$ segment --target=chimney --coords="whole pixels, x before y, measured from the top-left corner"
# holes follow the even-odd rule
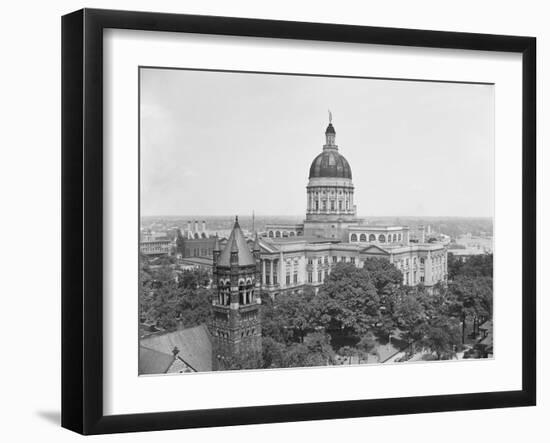
[[[420,229],[420,243],[425,243],[425,228],[422,224],[419,229]]]

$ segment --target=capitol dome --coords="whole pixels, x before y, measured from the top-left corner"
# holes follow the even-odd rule
[[[338,151],[326,149],[313,160],[310,169],[309,178],[330,177],[352,179],[351,167],[346,159]]]
[[[335,142],[335,130],[331,122],[329,124],[325,132],[327,142],[323,148],[323,152],[316,157],[311,164],[309,178],[342,178],[351,179],[352,177],[351,168],[347,160],[338,152],[338,148]]]
[[[338,151],[338,147],[335,142],[336,132],[331,122],[332,116],[329,111],[329,124],[325,131],[326,141],[320,154],[316,156],[310,167],[309,180],[307,187],[307,220],[311,222],[326,223],[332,223],[343,220],[354,221],[356,210],[353,201],[354,189],[351,168],[347,160]],[[328,235],[328,231],[324,231],[318,225],[315,235],[327,236],[335,238],[335,233]],[[336,226],[330,224],[327,226],[333,226],[329,230]]]

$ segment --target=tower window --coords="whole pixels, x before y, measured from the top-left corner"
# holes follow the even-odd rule
[[[360,237],[360,241],[362,242],[366,242],[366,234],[361,234]]]
[[[370,234],[369,237],[369,242],[373,242],[376,241],[376,236],[374,234]]]
[[[357,240],[357,236],[354,232],[352,235],[351,233],[351,239],[350,237],[351,242],[356,242]]]
[[[246,291],[245,287],[244,282],[239,282],[239,303],[240,305],[244,305],[245,303],[245,291]]]

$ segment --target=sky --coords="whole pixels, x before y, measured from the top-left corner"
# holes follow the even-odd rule
[[[307,182],[311,162],[323,149],[329,109],[332,113],[339,151],[351,165],[358,216],[445,216],[492,217],[494,201],[494,86],[490,85],[286,75],[142,68],[140,74],[141,215],[226,215],[254,213],[264,215],[305,215]]]

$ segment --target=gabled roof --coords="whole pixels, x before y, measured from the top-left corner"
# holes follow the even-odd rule
[[[167,353],[145,347],[140,345],[139,352],[139,357],[138,368],[139,374],[159,374],[166,373],[174,361],[174,355],[170,352]]]
[[[220,255],[217,264],[219,266],[230,267],[231,252],[237,252],[238,256],[238,266],[248,266],[257,264],[255,260],[239,225],[237,217],[233,228],[226,244]]]
[[[187,364],[194,370],[199,372],[204,371],[212,371],[213,366],[212,359],[212,344],[210,334],[206,326],[203,324],[198,326],[165,334],[152,336],[145,338],[140,341],[140,357],[139,362],[140,374],[166,373],[175,360],[173,352],[176,347],[178,351],[176,356]]]
[[[361,250],[361,253],[373,254],[378,255],[389,255],[389,252],[382,248],[376,245],[370,245]]]

